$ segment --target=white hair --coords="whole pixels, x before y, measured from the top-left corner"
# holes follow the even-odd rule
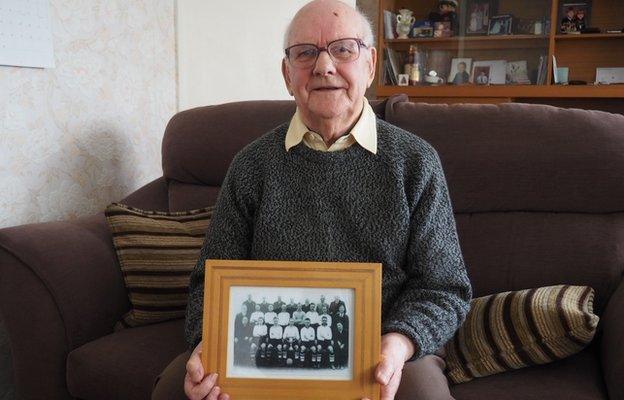
[[[372,24],[369,18],[360,8],[356,6],[355,10],[360,20],[362,37],[360,38],[364,43],[368,47],[373,47],[375,44],[372,26]],[[292,24],[293,20],[291,20],[288,25],[285,31],[283,42],[283,48],[285,49],[289,46],[289,42],[290,36],[292,32]]]

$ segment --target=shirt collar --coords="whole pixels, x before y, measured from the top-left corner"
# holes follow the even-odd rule
[[[377,151],[377,132],[376,117],[374,112],[367,99],[363,99],[363,109],[359,119],[352,129],[350,133],[354,138],[357,143],[375,155]],[[303,140],[304,136],[309,130],[302,120],[299,114],[299,109],[297,109],[291,120],[285,139],[285,147],[286,151],[297,145]]]

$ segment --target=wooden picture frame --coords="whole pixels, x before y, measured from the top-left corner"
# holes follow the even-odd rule
[[[347,399],[360,399],[366,397],[372,400],[380,399],[380,385],[375,382],[374,371],[379,361],[381,330],[381,263],[313,262],[238,260],[212,260],[206,260],[205,267],[202,360],[205,371],[219,373],[218,385],[235,400],[274,400],[287,399],[312,400],[336,398]],[[267,353],[258,353],[264,337],[253,337],[250,343],[255,343],[256,347],[250,345],[249,360],[244,361],[245,348],[240,339],[234,344],[235,324],[243,320],[235,315],[244,316],[240,296],[252,295],[252,302],[246,304],[258,308],[253,300],[254,294],[268,294],[286,293],[285,300],[297,293],[302,293],[302,297],[315,298],[326,293],[340,293],[336,300],[344,298],[343,305],[352,313],[348,321],[348,355],[345,368],[325,368],[330,353],[328,347],[333,342],[327,341],[321,343],[321,348],[325,347],[324,358],[314,359],[318,366],[312,364],[311,348],[313,343],[309,342],[300,365],[287,364],[287,360],[299,362],[290,350],[284,352],[284,360],[276,359],[277,339],[265,340]],[[257,315],[259,335],[264,328]],[[267,358],[260,363],[259,354],[265,354]],[[276,345],[268,352],[268,343]],[[242,353],[233,347],[242,346]],[[270,368],[268,364],[280,366]],[[321,325],[326,324],[326,316]]]

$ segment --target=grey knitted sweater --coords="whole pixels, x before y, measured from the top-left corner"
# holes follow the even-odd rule
[[[444,175],[438,155],[431,145],[415,135],[378,119],[378,151],[374,155],[356,143],[343,151],[323,152],[311,149],[302,142],[286,152],[284,142],[288,124],[281,125],[243,148],[235,157],[226,175],[198,262],[191,276],[186,321],[186,340],[192,348],[201,340],[204,268],[205,259],[246,259],[368,262],[382,262],[382,333],[399,332],[410,338],[417,349],[412,360],[434,352],[451,338],[466,316],[472,294],[458,240],[454,218]]]

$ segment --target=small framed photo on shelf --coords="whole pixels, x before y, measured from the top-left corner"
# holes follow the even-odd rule
[[[489,27],[490,16],[496,13],[497,6],[497,2],[493,0],[489,1],[485,0],[472,0],[468,2],[466,15],[465,28],[465,35],[487,35]]]
[[[504,15],[499,15],[491,17],[489,23],[488,35],[512,35],[512,26],[513,16],[508,14]]]
[[[474,61],[472,69],[471,82],[478,85],[499,84],[505,84],[506,82],[507,61],[503,60],[490,60],[486,61]]]
[[[412,29],[411,37],[418,38],[433,37],[433,27],[430,21],[426,20],[419,20],[421,21],[416,21]]]
[[[409,86],[409,74],[399,74],[398,77],[398,86]]]
[[[525,60],[521,60],[519,61],[515,61],[507,62],[506,81],[509,84],[532,84],[528,76],[527,61]]]
[[[563,2],[561,5],[559,18],[560,22],[559,32],[565,34],[580,34],[588,28],[590,23],[591,5],[591,1],[585,1],[581,2]]]
[[[379,400],[381,392],[372,372],[379,361],[381,321],[381,263],[311,262],[240,260],[207,260],[205,266],[202,360],[205,371],[219,373],[219,387],[234,398],[251,398],[259,400],[284,400],[288,399],[315,400],[321,398],[367,398]]]
[[[451,22],[447,21],[443,21],[445,22],[436,22],[434,23],[434,27],[433,36],[436,37],[451,37],[452,35]]]
[[[452,58],[451,69],[448,82],[449,84],[458,85],[466,84],[470,83],[470,75],[472,60],[471,58]]]

